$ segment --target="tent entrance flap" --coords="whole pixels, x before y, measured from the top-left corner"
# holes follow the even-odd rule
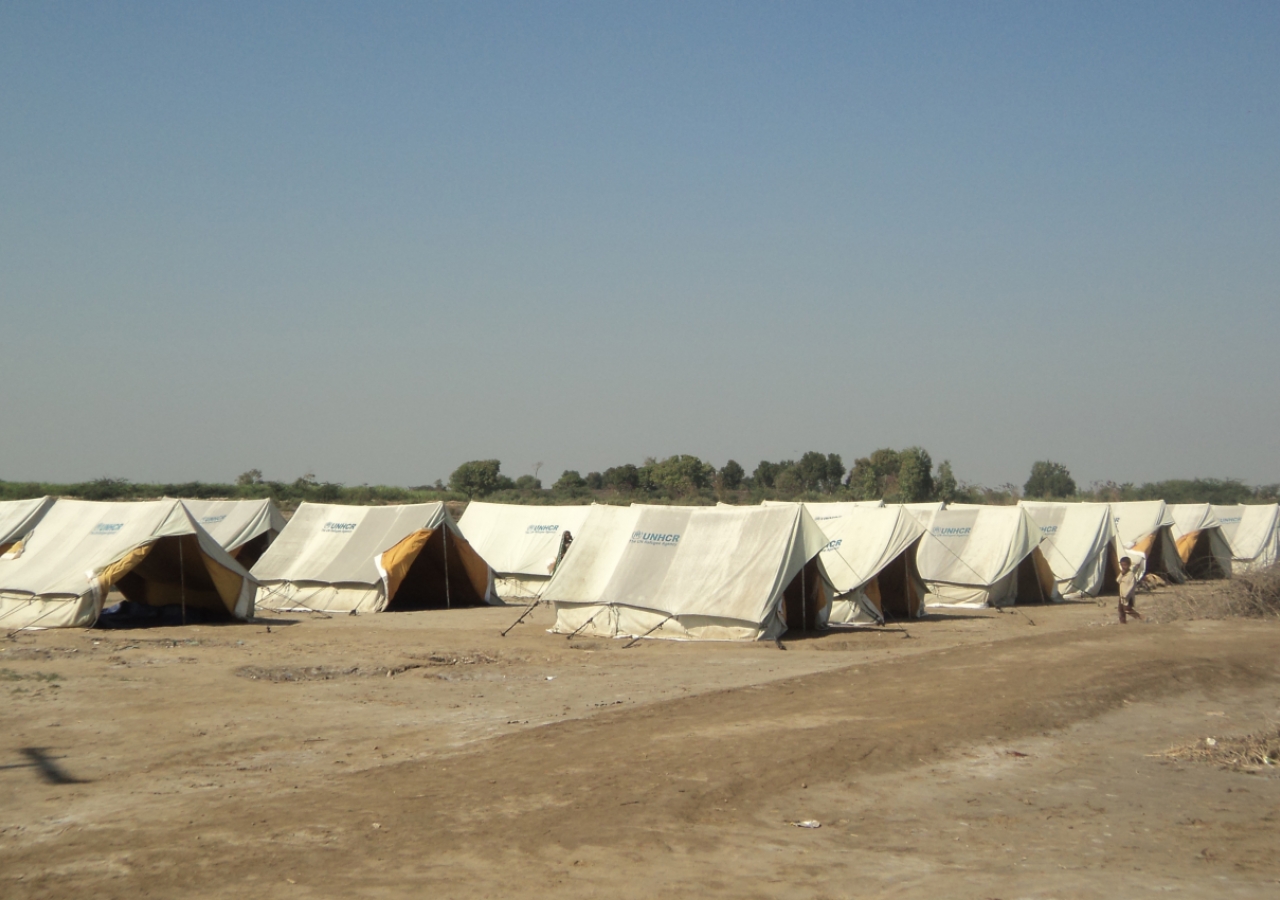
[[[273,537],[270,533],[263,533],[253,538],[228,553],[245,569],[252,569],[253,565],[259,560],[270,544]]]
[[[1177,549],[1186,571],[1189,576],[1196,579],[1219,579],[1229,577],[1229,573],[1224,571],[1215,554],[1212,544],[1212,533],[1208,530],[1202,530],[1185,535],[1177,541]]]
[[[915,619],[919,614],[919,609],[922,598],[916,587],[920,577],[915,568],[914,554],[916,543],[913,543],[907,550],[900,554],[879,572],[873,582],[878,588],[879,609],[886,620]]]
[[[1104,570],[1103,581],[1099,591],[1099,596],[1108,595],[1119,595],[1118,579],[1119,575],[1119,556],[1114,541],[1108,541]]]
[[[159,538],[149,545],[136,549],[104,572],[101,579],[104,588],[114,586],[130,601],[154,607],[185,605],[190,608],[230,615],[235,608],[241,586],[241,577],[219,565],[204,554],[195,535],[185,535]]]
[[[1043,602],[1047,599],[1043,590],[1040,573],[1035,560],[1035,552],[1024,557],[1017,567],[1016,572],[1015,603],[1038,603]]]
[[[388,592],[387,610],[419,610],[486,605],[488,581],[487,566],[464,539],[443,525],[434,529],[422,529],[411,534],[382,555],[382,567],[387,574]]]
[[[815,631],[821,626],[820,614],[824,606],[828,602],[823,585],[823,577],[816,557],[804,565],[784,591],[783,602],[783,611],[788,631]]]

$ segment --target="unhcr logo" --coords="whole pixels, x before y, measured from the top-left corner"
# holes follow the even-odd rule
[[[639,531],[634,531],[629,542],[665,546],[672,546],[678,544],[681,534],[654,533]]]
[[[1043,534],[1048,535],[1052,535],[1057,533],[1058,527],[1057,525],[1045,525],[1040,528]]]
[[[350,534],[356,529],[358,523],[350,522],[335,522],[331,521],[325,523],[322,528],[323,532],[331,533]]]
[[[829,515],[827,516],[820,516],[814,517],[814,521],[816,522],[833,520],[843,518],[843,516],[839,515]]]
[[[114,534],[120,531],[123,527],[123,523],[100,523],[94,527],[90,533],[96,535]]]
[[[560,525],[535,525],[527,526],[526,534],[549,534],[559,532]]]
[[[1238,523],[1242,521],[1242,517],[1238,516],[1233,517],[1224,517],[1219,519],[1220,523],[1225,524],[1231,524]]]
[[[224,521],[227,515],[220,515],[218,516],[211,516],[205,517],[200,520],[202,524],[214,524]]]
[[[971,532],[971,527],[937,527],[932,529],[932,534],[936,537],[959,537],[968,536]]]
[[[842,543],[842,539],[836,539],[831,541],[825,546],[821,552],[829,552],[838,549]]]

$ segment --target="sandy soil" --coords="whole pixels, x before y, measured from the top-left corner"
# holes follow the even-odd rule
[[[1110,607],[1087,603],[934,616],[897,630],[828,633],[773,646],[570,640],[545,633],[551,615],[541,609],[504,639],[497,634],[519,611],[504,608],[354,617],[273,616],[253,624],[119,631],[22,633],[0,644],[0,897],[647,897],[685,893],[732,897],[913,897],[1280,896],[1280,778],[1167,759],[1163,750],[1200,739],[1258,732],[1280,720],[1280,625],[1246,620],[1155,623],[1162,598],[1142,598],[1153,618],[1121,628]]]

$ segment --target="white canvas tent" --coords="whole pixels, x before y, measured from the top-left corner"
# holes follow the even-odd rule
[[[732,507],[593,506],[582,531],[541,596],[556,606],[555,633],[696,640],[751,640],[776,638],[789,628],[801,630],[823,627],[830,608],[830,584],[818,556],[828,540],[799,503],[774,506]]]
[[[901,507],[869,507],[851,504],[805,504],[811,514],[816,506],[821,506],[821,518],[813,517],[829,539],[820,556],[835,593],[829,620],[830,624],[857,624],[884,623],[887,618],[900,619],[915,618],[924,615],[926,587],[916,567],[916,547],[926,529],[911,512]]]
[[[350,612],[378,612],[388,609],[434,609],[495,603],[492,570],[463,537],[442,502],[424,504],[374,507],[303,503],[252,570],[260,585],[257,603],[263,608]]]
[[[539,597],[553,574],[567,532],[576,540],[590,512],[591,506],[539,506],[504,504],[472,501],[457,525],[474,550],[496,571],[495,590],[503,600],[529,601]]]
[[[50,496],[32,499],[0,502],[0,559],[16,559],[22,554],[24,547],[24,538],[28,535],[54,502]]]
[[[1180,559],[1172,531],[1174,520],[1163,500],[1112,503],[1111,507],[1121,544],[1124,548],[1143,554],[1145,560],[1141,570],[1143,574],[1153,574],[1175,583],[1186,582],[1186,574]]]
[[[129,601],[151,607],[171,606],[246,619],[253,615],[254,584],[248,573],[201,528],[181,502],[173,500],[113,503],[58,499],[38,521],[18,558],[0,560],[0,627],[87,627],[97,622],[109,589],[116,587]]]
[[[1280,557],[1280,504],[1258,505],[1214,506],[1213,510],[1220,524],[1221,530],[1231,547],[1233,572],[1247,573],[1274,565]]]
[[[1110,506],[1106,503],[1072,503],[1040,501],[1023,501],[1019,504],[1028,511],[1040,529],[1044,539],[1039,549],[1053,573],[1058,592],[1064,597],[1097,597],[1103,593],[1118,593],[1118,539]],[[1125,551],[1137,567],[1143,562],[1142,554]]]
[[[891,506],[903,509],[908,512],[920,521],[922,525],[927,525],[933,514],[948,507],[943,501],[932,501],[930,502],[922,502],[902,504],[892,504]]]
[[[252,567],[287,523],[284,516],[270,499],[254,500],[189,500],[182,500],[194,517],[213,538],[246,568]]]
[[[1199,579],[1231,577],[1232,571],[1232,549],[1210,504],[1177,504],[1169,506],[1169,512],[1174,521],[1172,531],[1179,558],[1188,577]]]
[[[1023,507],[979,506],[958,506],[932,512],[917,553],[917,566],[929,589],[927,605],[980,608],[1059,599],[1051,570],[1038,549],[1042,536],[1039,527]]]

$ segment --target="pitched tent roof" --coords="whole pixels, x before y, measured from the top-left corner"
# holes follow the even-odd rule
[[[494,603],[492,570],[464,539],[442,503],[372,507],[303,503],[252,570],[261,584],[257,600],[263,608],[377,612],[392,606],[403,609],[441,608]]]
[[[829,581],[817,556],[828,540],[799,503],[776,506],[728,507],[594,506],[575,541],[541,597],[556,604],[555,632],[678,639],[747,640],[776,638],[789,627],[801,629],[821,627],[829,610]]]
[[[815,506],[824,507],[814,519],[829,539],[821,554],[821,560],[836,593],[829,619],[831,624],[883,623],[887,617],[902,619],[923,616],[926,587],[916,568],[915,549],[926,529],[911,512],[899,506],[875,508],[851,504],[805,504],[812,515]]]
[[[1053,574],[1037,549],[1042,540],[1040,529],[1025,509],[1013,506],[957,506],[933,512],[926,523],[926,535],[921,539],[916,564],[929,589],[928,604],[934,606],[987,607],[1057,598]]]
[[[1123,547],[1143,554],[1145,559],[1142,572],[1156,574],[1172,582],[1181,583],[1186,580],[1186,574],[1179,556],[1172,530],[1174,520],[1163,500],[1120,502],[1111,504],[1116,529]]]
[[[50,496],[32,499],[0,502],[0,559],[11,559],[19,557],[23,550],[23,541],[54,502]]]
[[[219,544],[246,567],[251,568],[269,545],[285,526],[286,519],[271,499],[253,500],[188,500],[183,501],[194,517]]]
[[[1023,501],[1019,504],[1028,511],[1040,529],[1044,539],[1039,549],[1053,573],[1059,593],[1064,596],[1081,596],[1096,597],[1105,592],[1117,592],[1118,556],[1117,536],[1111,506],[1106,503],[1076,503]],[[1141,554],[1134,554],[1137,563],[1141,561]]]
[[[245,620],[253,614],[253,580],[198,524],[181,502],[174,500],[114,503],[58,499],[38,521],[19,558],[0,560],[0,625],[7,627],[85,627],[96,623],[109,588],[116,587],[131,601],[154,607],[182,604],[189,608],[220,612]]]
[[[540,506],[491,503],[472,501],[457,525],[471,545],[496,572],[495,591],[504,599],[533,599],[538,597],[550,579],[558,557],[564,534],[569,531],[576,539],[590,511],[591,506]]]
[[[1220,524],[1221,531],[1231,547],[1233,572],[1248,572],[1274,565],[1280,557],[1280,504],[1258,505],[1214,506],[1213,510]]]
[[[1232,551],[1211,505],[1206,504],[1177,504],[1169,506],[1169,512],[1174,521],[1172,532],[1179,557],[1189,578],[1218,578],[1229,577],[1232,573]]]

